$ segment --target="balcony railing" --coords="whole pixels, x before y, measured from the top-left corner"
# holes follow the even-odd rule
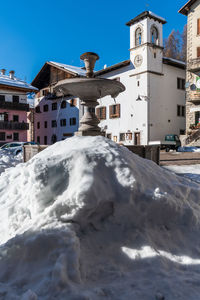
[[[14,110],[25,111],[29,111],[29,104],[23,103],[16,103],[5,101],[0,101],[0,110],[1,108],[6,109]]]
[[[194,58],[196,59],[192,59],[188,61],[187,62],[187,67],[188,71],[192,72],[198,75],[200,75],[200,58]]]
[[[192,91],[194,92],[190,92],[189,95],[189,101],[195,103],[199,103],[200,101],[200,90],[199,92],[197,91]]]
[[[7,130],[28,130],[29,128],[29,124],[24,122],[20,122],[6,121],[0,121],[0,129]]]

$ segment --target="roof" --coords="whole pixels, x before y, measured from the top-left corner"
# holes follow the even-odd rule
[[[17,87],[15,88],[25,90],[28,92],[33,92],[38,90],[37,88],[29,84],[22,80],[15,77],[12,79],[7,75],[0,74],[0,87],[4,86],[9,87],[9,86],[13,88],[13,87]]]
[[[96,72],[95,71],[95,76],[103,75],[103,74],[119,69],[129,65],[130,64],[130,60],[126,60],[124,61],[123,61],[119,63],[113,65],[104,69],[100,70]]]
[[[50,73],[50,68],[53,67],[54,67],[62,71],[70,74],[74,77],[79,77],[84,76],[86,75],[86,71],[84,68],[68,65],[56,62],[51,61],[47,61],[40,70],[36,76],[33,80],[31,84],[35,86],[40,89],[43,88],[43,84],[45,81],[49,81]]]
[[[132,19],[128,22],[125,24],[128,26],[130,26],[137,22],[141,21],[141,20],[146,18],[148,17],[153,19],[163,24],[167,23],[165,22],[167,21],[163,18],[157,15],[150,11],[144,11],[144,12]]]
[[[49,63],[61,68],[67,71],[69,71],[75,74],[75,75],[84,76],[86,75],[86,71],[85,68],[78,67],[69,65],[56,62],[50,61]]]
[[[190,9],[190,7],[198,0],[190,0],[179,10],[179,14],[180,13],[184,15],[188,15],[188,13]]]
[[[176,67],[183,69],[187,68],[186,67],[186,63],[182,61],[176,59],[165,57],[163,59],[163,63],[166,64]]]

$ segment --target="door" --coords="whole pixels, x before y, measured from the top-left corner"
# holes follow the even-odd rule
[[[134,145],[140,145],[140,132],[136,132],[135,134],[134,132]]]

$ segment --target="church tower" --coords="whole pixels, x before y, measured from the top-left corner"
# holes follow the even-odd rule
[[[149,11],[145,11],[130,21],[125,25],[130,26],[130,59],[138,73],[144,72],[148,71],[158,73],[163,73],[162,67],[163,53],[163,27],[162,25],[166,23],[165,19],[158,16]]]

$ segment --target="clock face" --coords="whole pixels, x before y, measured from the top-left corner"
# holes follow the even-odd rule
[[[142,55],[137,55],[134,60],[134,63],[136,67],[142,66],[141,65],[143,61],[143,59]]]
[[[196,83],[197,88],[200,89],[200,79],[198,79]]]

